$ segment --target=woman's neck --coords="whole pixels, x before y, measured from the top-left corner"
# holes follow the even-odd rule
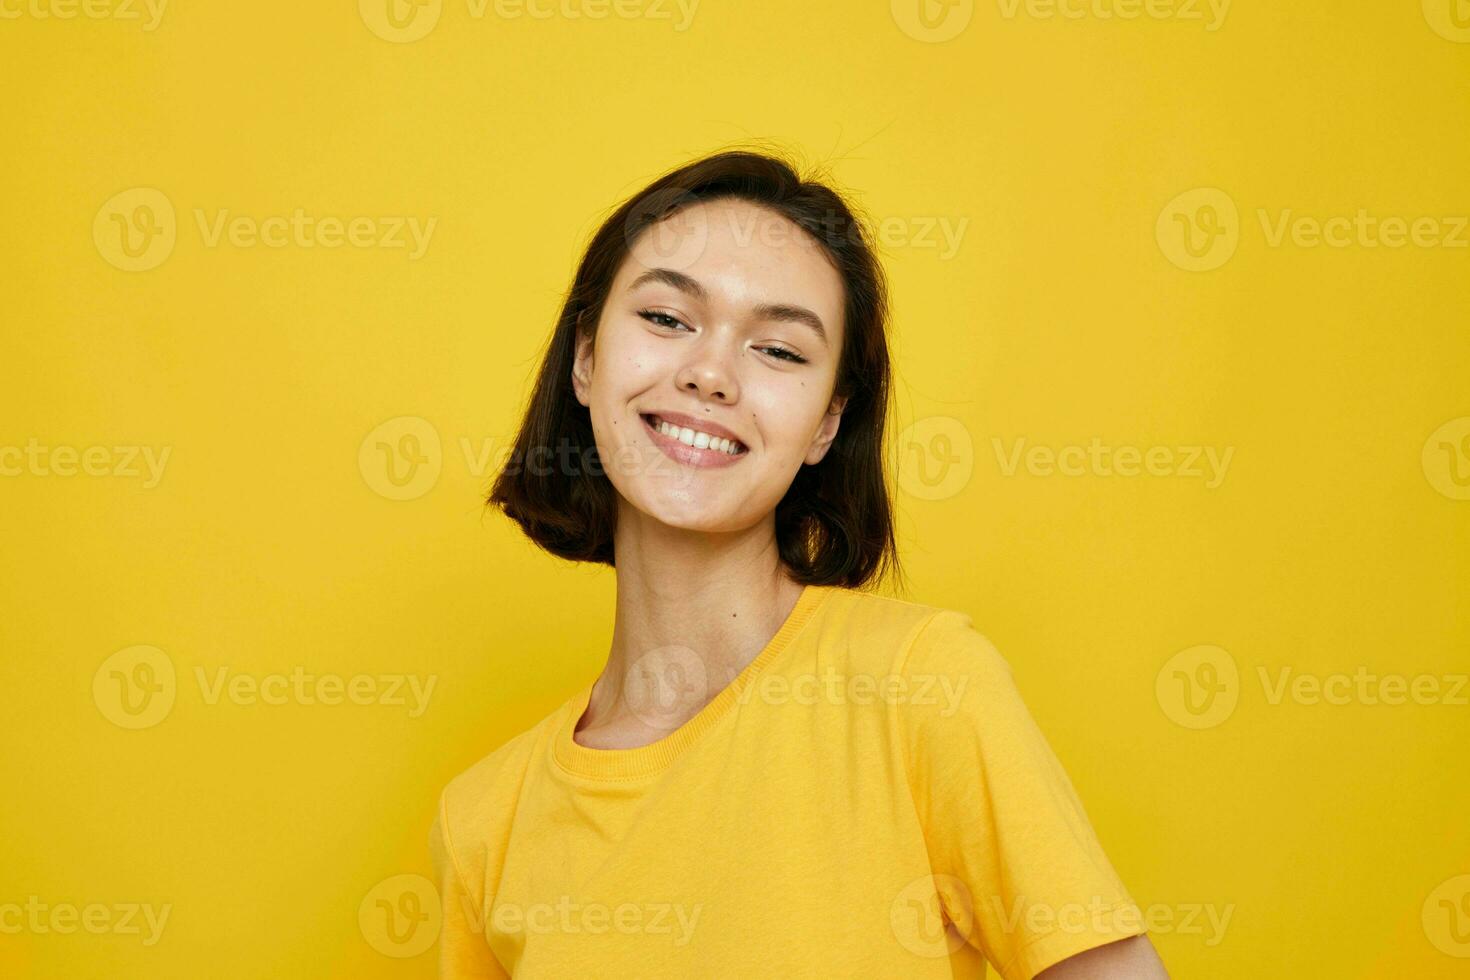
[[[576,728],[579,743],[598,748],[630,748],[656,741],[688,721],[760,653],[790,614],[803,590],[779,559],[773,519],[743,532],[696,533],[663,525],[635,529],[621,522],[616,540],[616,614],[609,658],[591,693],[588,706]]]

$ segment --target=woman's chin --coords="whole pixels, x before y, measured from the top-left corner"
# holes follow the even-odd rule
[[[738,529],[738,516],[734,506],[705,499],[692,499],[665,494],[654,499],[645,498],[636,507],[644,516],[671,528],[709,533],[726,532]]]

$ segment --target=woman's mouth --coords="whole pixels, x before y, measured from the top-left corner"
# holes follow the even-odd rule
[[[736,440],[730,440],[689,428],[673,425],[652,414],[642,414],[641,418],[655,443],[668,456],[678,462],[702,467],[731,465],[748,453],[748,448]]]

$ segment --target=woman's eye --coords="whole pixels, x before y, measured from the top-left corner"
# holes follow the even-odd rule
[[[789,361],[793,363],[806,363],[806,359],[792,351],[781,347],[773,346],[766,346],[758,349],[772,352],[777,359]]]
[[[656,311],[648,310],[641,310],[637,312],[639,316],[662,327],[668,327],[683,326],[682,322],[670,315]]]
[[[682,328],[689,329],[686,324],[671,315],[653,310],[638,310],[637,315],[659,326],[667,329]],[[754,349],[767,352],[776,359],[792,363],[807,363],[806,358],[786,348],[773,345],[766,345]]]

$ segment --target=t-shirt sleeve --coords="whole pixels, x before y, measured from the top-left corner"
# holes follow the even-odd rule
[[[484,896],[476,896],[470,889],[450,836],[451,826],[446,802],[443,795],[430,833],[429,841],[436,886],[439,892],[442,910],[442,923],[438,946],[438,976],[443,980],[508,980],[508,976],[488,946],[484,931]]]
[[[1029,980],[1045,968],[1085,950],[1145,932],[1141,913],[1107,858],[1069,778],[1021,698],[1008,663],[962,611],[940,610],[923,626],[903,662],[904,690],[912,693],[899,712],[906,766],[943,912],[956,930],[991,962],[1005,980]]]

